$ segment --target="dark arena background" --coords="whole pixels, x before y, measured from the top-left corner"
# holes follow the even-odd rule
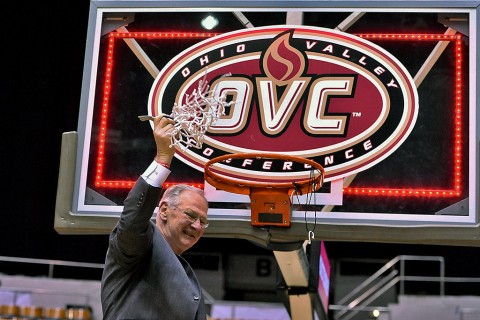
[[[382,48],[403,66],[418,91],[418,107],[414,125],[389,155],[337,177],[334,168],[324,161],[327,178],[313,205],[304,198],[292,206],[291,227],[251,227],[249,202],[235,195],[227,200],[203,179],[204,150],[177,153],[169,183],[186,182],[210,189],[210,226],[202,239],[185,256],[197,273],[208,295],[212,319],[406,319],[465,320],[480,319],[480,232],[478,228],[479,166],[477,45],[478,1],[438,1],[434,8],[426,1],[316,1],[241,2],[225,1],[221,9],[216,1],[179,1],[175,4],[159,1],[147,1],[143,4],[84,0],[51,2],[9,7],[4,13],[2,97],[2,167],[4,203],[0,227],[0,306],[42,304],[43,308],[61,306],[67,309],[88,308],[90,319],[101,319],[97,289],[107,248],[108,234],[118,217],[124,199],[133,183],[153,158],[154,148],[150,124],[138,120],[137,115],[168,111],[182,94],[166,94],[158,110],[151,101],[154,83],[170,92],[178,90],[183,84],[165,71],[170,63],[185,63],[177,57],[202,41],[215,43],[216,36],[254,27],[300,25],[342,31]],[[224,154],[231,151],[225,145],[257,151],[286,147],[293,153],[317,143],[323,148],[338,137],[319,138],[299,125],[294,136],[288,129],[303,121],[302,108],[295,109],[285,131],[270,135],[261,124],[260,89],[255,86],[247,126],[234,135],[212,133],[206,145]],[[353,95],[331,100],[331,113],[338,116],[345,107],[351,115],[347,123],[353,128],[375,107],[366,93],[358,106],[350,104]],[[269,71],[265,63],[246,70],[232,63],[233,78],[259,84]],[[320,73],[313,60],[305,62],[302,76],[317,79],[336,76],[340,67]],[[391,100],[392,110],[380,135],[395,131],[402,115],[395,114],[399,101]],[[306,284],[298,285],[286,274],[298,272],[297,267],[305,272]],[[219,24],[211,30],[203,29],[200,22],[210,14]],[[159,70],[152,71],[133,48],[137,45]],[[263,39],[256,44],[252,54],[268,49]],[[311,159],[326,161],[322,153],[309,150]],[[317,54],[305,50],[301,54],[307,61]],[[291,40],[290,45],[298,51],[302,40]],[[308,101],[306,92],[299,100],[303,108]],[[57,298],[68,290],[71,301]],[[309,231],[314,231],[313,241],[308,245]],[[277,97],[289,90],[282,86]],[[355,83],[362,83],[361,76],[355,76]]]

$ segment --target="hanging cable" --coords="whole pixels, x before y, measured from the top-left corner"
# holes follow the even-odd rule
[[[305,226],[308,236],[308,244],[311,244],[311,241],[315,236],[314,232],[316,227],[317,221],[316,198],[314,194],[315,190],[317,189],[315,173],[316,171],[321,174],[323,173],[312,167],[310,171],[309,181],[310,179],[309,188],[305,196],[306,197],[304,215]],[[308,205],[310,205],[312,201],[313,197],[314,213],[314,223],[312,231],[309,229],[308,224],[307,217]],[[296,187],[295,183],[293,183],[295,190],[293,194],[296,196],[298,204],[300,203],[299,195],[302,195],[302,192]],[[322,179],[323,182],[323,176]]]

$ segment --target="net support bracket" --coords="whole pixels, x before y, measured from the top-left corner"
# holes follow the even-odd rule
[[[291,205],[290,198],[288,194],[288,189],[260,188],[252,188],[250,193],[251,207],[251,225],[258,227],[269,226],[290,227],[291,223]]]

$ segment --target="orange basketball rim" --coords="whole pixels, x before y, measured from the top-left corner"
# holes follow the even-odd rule
[[[249,195],[251,203],[251,225],[260,227],[269,226],[289,227],[291,224],[291,203],[290,196],[294,193],[300,195],[315,192],[322,186],[324,177],[324,170],[322,166],[313,160],[297,156],[273,153],[237,153],[220,156],[212,159],[205,164],[204,173],[205,180],[217,189],[233,193]],[[294,163],[301,163],[310,167],[311,176],[306,179],[293,179],[286,178],[282,181],[261,181],[245,178],[231,177],[214,167],[222,163],[226,163],[236,159],[255,159],[281,161],[286,161]]]

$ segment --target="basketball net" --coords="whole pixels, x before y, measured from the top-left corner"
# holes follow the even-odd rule
[[[191,147],[201,149],[205,135],[208,130],[221,116],[225,114],[225,107],[230,106],[234,101],[226,102],[226,98],[225,93],[218,97],[215,90],[211,90],[206,79],[207,71],[205,71],[204,77],[199,81],[198,86],[191,94],[186,94],[185,103],[180,105],[175,103],[172,110],[171,116],[175,122],[173,131],[171,133],[171,143],[170,147],[177,146],[184,150]],[[223,76],[229,76],[232,74],[227,74]]]

